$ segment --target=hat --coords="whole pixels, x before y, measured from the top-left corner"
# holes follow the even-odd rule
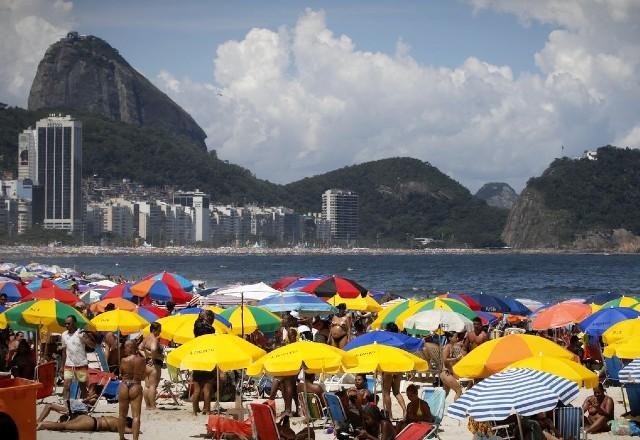
[[[294,310],[295,311],[291,311],[290,314],[293,317],[297,319],[300,319],[301,316],[300,316],[299,312]]]
[[[306,325],[301,325],[297,327],[297,329],[298,333],[309,332],[312,330]]]

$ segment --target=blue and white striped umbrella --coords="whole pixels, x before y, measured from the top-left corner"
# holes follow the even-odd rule
[[[573,400],[578,394],[579,390],[577,384],[566,379],[547,373],[535,370],[522,368],[512,368],[493,375],[483,380],[474,386],[448,407],[447,415],[455,419],[461,420],[469,416],[478,421],[488,421],[503,420],[513,414],[528,416],[555,408],[559,400],[566,404]]]
[[[290,311],[307,312],[317,314],[326,314],[335,313],[336,309],[332,305],[312,294],[304,292],[285,291],[270,296],[258,302],[256,305],[264,308],[274,313]]]
[[[640,383],[640,358],[634,360],[628,364],[619,371],[619,376],[620,382],[625,383]]]

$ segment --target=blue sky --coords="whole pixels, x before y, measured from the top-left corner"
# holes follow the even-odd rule
[[[508,182],[519,192],[530,177],[539,175],[558,156],[580,157],[584,151],[608,144],[637,148],[640,144],[640,2],[636,0],[526,0],[268,1],[141,1],[0,0],[0,101],[24,107],[36,68],[47,47],[71,29],[101,37],[117,49],[132,65],[192,115],[207,133],[207,144],[221,158],[246,167],[258,177],[283,183],[357,163],[389,157],[408,156],[427,161],[474,192],[486,182]]]

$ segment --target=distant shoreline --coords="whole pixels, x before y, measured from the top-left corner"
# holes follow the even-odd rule
[[[335,248],[273,248],[233,247],[206,248],[186,247],[142,247],[58,246],[54,247],[42,246],[0,246],[0,257],[35,257],[119,255],[144,256],[206,256],[213,255],[226,256],[263,256],[328,255],[452,255],[513,254],[596,254],[629,255],[621,252],[605,251],[583,251],[559,249],[476,249],[454,248],[412,249],[377,248],[353,248],[349,249]]]

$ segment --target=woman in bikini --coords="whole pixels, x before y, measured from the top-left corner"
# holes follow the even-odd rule
[[[66,415],[63,415],[60,422],[50,422],[44,421],[38,423],[37,430],[69,431],[104,432],[118,432],[119,417],[105,416],[95,417],[84,414],[79,414],[70,418]],[[126,423],[125,433],[131,433],[133,419],[127,416]]]
[[[125,423],[130,406],[133,419],[132,426],[133,440],[138,440],[140,429],[140,421],[143,393],[141,382],[146,370],[146,364],[144,358],[138,354],[135,343],[129,339],[124,345],[125,355],[120,362],[120,370],[122,379],[118,391],[119,417],[120,422],[119,427],[119,436],[120,440],[125,440],[124,436],[126,429]]]

